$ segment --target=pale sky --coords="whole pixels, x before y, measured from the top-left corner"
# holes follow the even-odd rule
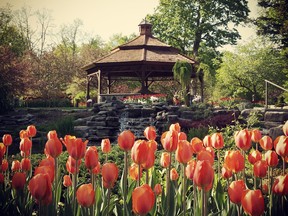
[[[51,15],[54,20],[53,22],[56,27],[60,27],[62,25],[67,25],[72,24],[73,21],[78,18],[83,21],[83,31],[95,35],[99,35],[103,40],[107,41],[114,34],[130,35],[134,32],[137,36],[139,32],[138,25],[147,14],[152,14],[159,3],[159,0],[0,0],[0,7],[5,6],[8,2],[12,7],[12,9],[19,9],[24,6],[29,6],[33,11],[47,9],[51,11]],[[242,41],[246,41],[255,35],[255,31],[249,28],[238,28],[239,31],[243,39]],[[248,6],[252,12],[251,14],[254,18],[257,13],[257,7],[256,9],[257,0],[248,0]]]

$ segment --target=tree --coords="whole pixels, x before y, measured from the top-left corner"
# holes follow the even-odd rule
[[[234,52],[224,52],[223,61],[220,65],[220,67],[217,71],[217,83],[218,91],[223,96],[242,97],[251,100],[253,95],[255,100],[264,99],[265,85],[264,79],[266,79],[275,83],[281,86],[286,81],[284,70],[285,60],[278,50],[274,48],[272,44],[259,39],[256,39],[247,44],[237,46],[236,51]]]

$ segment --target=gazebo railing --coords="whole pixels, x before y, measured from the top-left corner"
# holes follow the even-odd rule
[[[288,90],[270,81],[265,79],[264,82],[265,80],[265,108],[268,109],[268,84],[275,86],[275,87],[284,91],[288,92]]]

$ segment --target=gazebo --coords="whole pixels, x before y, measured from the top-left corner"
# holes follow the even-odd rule
[[[82,68],[87,72],[87,99],[90,99],[90,81],[93,76],[97,76],[98,94],[98,102],[99,100],[99,96],[116,95],[111,92],[111,87],[115,80],[136,80],[141,82],[141,86],[140,94],[149,94],[150,92],[148,88],[153,82],[163,80],[173,80],[173,73],[172,69],[176,61],[185,61],[191,64],[193,69],[192,78],[196,77],[196,73],[193,66],[196,62],[192,59],[180,53],[178,49],[164,43],[152,36],[152,24],[144,20],[139,25],[140,35],[129,42],[114,49],[107,55],[90,63]],[[106,81],[107,85],[107,89],[106,94],[103,93],[101,87],[101,83]],[[125,94],[120,93],[124,96]]]

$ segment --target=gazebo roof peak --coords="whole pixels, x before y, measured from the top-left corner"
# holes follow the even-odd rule
[[[146,18],[145,19],[144,18],[138,26],[139,26],[140,35],[143,35],[152,36],[152,24],[147,21]]]

